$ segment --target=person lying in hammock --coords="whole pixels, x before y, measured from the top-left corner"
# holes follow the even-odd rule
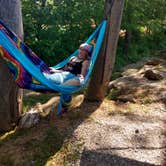
[[[50,70],[51,74],[48,74],[44,73],[45,77],[51,81],[57,84],[70,85],[79,86],[83,82],[87,72],[87,70],[89,66],[89,62],[91,55],[91,54],[93,50],[93,46],[89,44],[85,43],[84,43],[80,45],[78,53],[78,56],[72,57],[68,63],[62,68],[57,70],[52,67],[50,67]]]

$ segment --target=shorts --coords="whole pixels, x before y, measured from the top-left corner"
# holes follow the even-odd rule
[[[59,72],[51,74],[43,73],[46,78],[51,81],[55,83],[56,84],[62,84],[71,79],[75,79],[80,81],[81,84],[82,79],[79,79],[81,78],[67,71],[61,71],[63,72]]]

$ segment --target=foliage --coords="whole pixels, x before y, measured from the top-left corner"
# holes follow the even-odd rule
[[[109,100],[117,100],[117,98],[120,94],[121,90],[116,88],[112,88],[114,89],[111,89],[107,97]]]
[[[31,0],[33,1],[26,0],[22,0],[23,16],[24,28],[25,36],[25,40],[32,49],[45,61],[50,65],[53,65],[71,54],[74,50],[78,48],[79,44],[83,42],[92,32],[95,24],[98,25],[101,21],[103,17],[104,13],[104,0],[87,0],[83,1],[79,0]],[[141,58],[149,55],[156,50],[160,50],[164,48],[166,44],[166,40],[165,36],[166,30],[166,20],[165,13],[166,9],[165,4],[165,0],[126,0],[124,10],[121,29],[126,29],[126,34],[124,37],[120,37],[119,40],[117,52],[117,57],[115,66],[115,70],[117,70],[128,63],[135,62]]]
[[[52,65],[62,60],[66,57],[70,55],[77,47],[78,49],[79,44],[83,42],[93,30],[93,27],[90,27],[94,20],[97,24],[101,21],[101,17],[103,12],[103,7],[104,1],[100,0],[97,2],[94,0],[89,1],[89,0],[82,1],[80,0],[67,0],[63,1],[55,0],[45,0],[47,1],[35,0],[31,1],[27,0],[22,0],[24,29],[25,35],[25,40],[33,50],[50,65]]]
[[[155,52],[157,50],[161,50],[165,48],[166,42],[165,33],[166,35],[166,21],[165,12],[166,8],[165,4],[166,0],[152,0],[154,1],[146,0],[126,0],[124,10],[122,22],[122,29],[126,29],[126,36],[122,38],[119,39],[119,44],[117,52],[116,69],[116,70],[120,68],[120,67],[132,62],[135,62],[143,57],[148,56]],[[131,34],[129,35],[127,39],[127,34]],[[127,49],[127,53],[126,54],[125,49]]]

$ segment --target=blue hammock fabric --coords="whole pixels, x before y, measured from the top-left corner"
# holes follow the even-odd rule
[[[62,94],[60,100],[60,105],[58,110],[60,111],[63,103],[65,100],[68,101],[72,93],[74,93],[84,86],[87,82],[91,74],[101,46],[104,36],[107,22],[105,19],[99,26],[92,34],[87,40],[86,43],[90,43],[94,45],[94,49],[92,54],[91,57],[89,68],[83,83],[79,86],[63,85],[58,85],[47,79],[43,74],[43,72],[50,74],[49,68],[46,63],[42,60],[29,48],[22,42],[20,38],[16,35],[1,21],[0,22],[0,55],[5,61],[9,69],[13,75],[16,82],[20,88],[28,89],[41,92],[58,92]],[[69,61],[71,57],[79,55],[78,54],[78,50],[77,50],[66,59],[53,67],[56,69],[62,68]],[[66,100],[65,98],[66,95]]]

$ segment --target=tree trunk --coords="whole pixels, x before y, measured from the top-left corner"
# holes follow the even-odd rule
[[[46,0],[42,0],[41,3],[42,8],[44,8],[46,5]]]
[[[102,101],[105,97],[108,86],[110,79],[115,60],[116,50],[119,34],[120,26],[122,17],[124,2],[124,0],[106,0],[105,5],[105,18],[106,18],[108,22],[105,36],[100,53],[96,62],[93,73],[92,74],[88,89],[86,96],[86,99],[93,101]]]
[[[125,57],[125,58],[129,59],[128,55],[131,42],[132,35],[131,31],[127,30],[126,33],[123,46],[122,47],[123,53]]]
[[[17,124],[22,108],[22,90],[18,88],[12,76],[4,62],[0,57],[0,132],[5,131],[11,130]],[[21,11],[21,4],[20,0],[0,0],[0,19],[4,22],[5,22],[8,27],[21,37],[23,36],[22,16]]]

